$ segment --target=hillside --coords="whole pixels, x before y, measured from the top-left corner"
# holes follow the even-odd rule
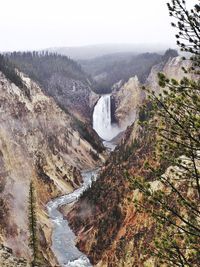
[[[123,266],[145,266],[144,263],[147,262],[151,255],[146,256],[142,252],[148,244],[148,247],[151,248],[151,240],[153,233],[153,226],[150,219],[147,214],[141,214],[137,212],[134,204],[134,200],[140,197],[137,191],[133,191],[132,186],[125,173],[128,173],[137,176],[141,175],[147,179],[151,179],[143,166],[146,160],[152,158],[152,148],[154,136],[151,132],[141,128],[136,123],[129,128],[121,144],[112,154],[101,174],[98,181],[93,185],[91,189],[86,192],[72,210],[67,216],[73,228],[78,236],[78,247],[88,255],[94,266],[106,266],[110,267]],[[83,210],[86,206],[89,211],[87,216],[81,216]]]
[[[1,34],[0,51],[0,267],[200,267],[200,0],[134,1],[81,1],[1,1],[0,29]]]
[[[103,156],[98,153],[84,137],[78,132],[76,122],[70,114],[66,113],[60,108],[52,97],[45,95],[40,86],[25,75],[14,69],[13,65],[9,62],[1,60],[0,68],[4,73],[0,72],[0,122],[1,126],[0,131],[0,164],[1,174],[0,189],[1,193],[0,200],[0,242],[13,250],[13,256],[22,257],[29,261],[31,254],[29,243],[29,229],[28,214],[30,181],[33,181],[37,197],[36,205],[38,226],[37,227],[40,266],[55,266],[56,260],[51,251],[51,236],[52,226],[48,218],[45,208],[46,203],[52,198],[71,191],[80,186],[82,179],[80,170],[93,168],[98,164],[98,160],[103,160]]]
[[[14,63],[19,70],[26,74],[40,85],[46,94],[52,96],[55,100],[59,106],[67,112],[74,115],[79,119],[89,122],[92,114],[92,110],[94,105],[98,98],[92,90],[93,86],[93,83],[89,76],[85,74],[80,65],[79,65],[74,61],[67,57],[55,54],[50,54],[47,52],[23,52],[25,53],[18,52],[14,52],[7,55],[10,61]]]
[[[80,61],[80,63],[85,71],[92,76],[92,77],[96,82],[96,92],[102,92],[100,93],[110,92],[113,85],[121,80],[123,84],[128,81],[132,76],[137,76],[140,82],[144,83],[150,72],[152,67],[157,64],[162,62],[166,62],[169,58],[169,57],[173,57],[178,55],[176,51],[170,49],[163,55],[156,53],[147,53],[136,55],[129,53],[120,53],[108,55],[90,60]]]

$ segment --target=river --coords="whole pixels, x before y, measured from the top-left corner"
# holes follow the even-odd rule
[[[72,203],[77,201],[80,196],[91,184],[92,180],[95,180],[97,176],[98,170],[95,170],[82,172],[83,179],[84,181],[81,187],[73,192],[50,201],[47,205],[48,212],[49,216],[53,223],[52,245],[52,249],[61,267],[92,267],[92,266],[88,258],[81,252],[78,249],[75,245],[75,241],[76,237],[75,235],[69,226],[67,220],[64,220],[62,213],[58,209],[60,206]]]

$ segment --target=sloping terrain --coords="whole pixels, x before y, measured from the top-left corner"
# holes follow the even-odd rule
[[[0,266],[3,267],[30,267],[30,266],[26,260],[22,258],[17,258],[13,256],[12,251],[11,249],[6,247],[2,245],[0,245]]]
[[[48,219],[45,209],[45,204],[52,198],[65,193],[70,192],[79,186],[82,180],[80,169],[90,169],[96,166],[98,160],[103,160],[103,158],[81,135],[76,129],[76,123],[73,117],[65,112],[58,106],[53,98],[44,94],[40,86],[23,74],[14,72],[8,66],[2,70],[8,75],[9,79],[6,78],[4,74],[0,71],[0,148],[0,168],[1,172],[0,187],[0,242],[12,249],[15,256],[22,257],[30,260],[31,251],[29,245],[29,222],[28,222],[30,182],[32,179],[37,197],[36,210],[37,208],[38,231],[40,258],[40,266],[50,266],[56,263],[56,260],[52,254],[51,249],[51,225]],[[17,85],[14,83],[16,78],[22,81]]]
[[[76,62],[65,56],[55,54],[32,52],[34,53],[29,52],[25,53],[15,52],[7,55],[8,57],[17,67],[21,71],[26,74],[35,81],[39,83],[46,94],[52,96],[60,107],[69,113],[74,115],[79,119],[89,122],[92,114],[93,107],[98,98],[98,96],[92,91],[93,83],[89,76],[85,74],[81,67]]]
[[[142,85],[138,79],[137,76],[136,76],[129,79],[128,82],[123,85],[115,90],[113,90],[112,96],[112,100],[115,104],[114,108],[115,106],[114,116],[119,125],[122,129],[126,129],[127,127],[128,126],[132,124],[132,122],[136,120],[138,114],[138,110],[142,103],[145,97],[145,93],[142,89]]]
[[[96,91],[101,93],[110,92],[113,85],[121,80],[124,83],[128,81],[132,77],[137,76],[140,82],[144,83],[150,72],[152,67],[157,64],[162,62],[166,63],[169,57],[173,57],[178,55],[176,51],[170,49],[163,55],[155,53],[147,53],[136,55],[128,53],[116,54],[109,55],[93,59],[86,61],[80,61],[81,64],[84,70],[91,75],[96,82]]]
[[[153,226],[150,219],[147,214],[138,213],[134,205],[134,199],[141,197],[137,191],[133,191],[131,184],[126,177],[126,172],[135,176],[142,176],[150,179],[144,168],[144,162],[151,157],[151,144],[153,144],[154,136],[144,129],[142,129],[136,124],[129,128],[123,141],[121,146],[119,146],[111,156],[100,176],[99,180],[83,195],[79,202],[68,215],[71,225],[78,235],[78,247],[88,255],[92,263],[96,266],[107,266],[111,267],[122,266],[144,266],[145,261],[149,259],[141,251],[148,246],[151,248],[151,240],[153,232]],[[88,211],[83,214],[83,210]]]

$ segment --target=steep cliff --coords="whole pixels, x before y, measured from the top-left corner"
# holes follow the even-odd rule
[[[112,98],[115,103],[115,117],[121,128],[125,130],[126,129],[128,125],[132,124],[133,121],[135,121],[137,113],[139,107],[142,103],[145,97],[145,93],[142,90],[142,86],[137,77],[137,76],[130,78],[127,83],[125,83],[122,87],[117,90],[113,91],[112,96]]]
[[[98,159],[103,160],[101,155],[97,156],[97,152],[81,135],[78,131],[76,126],[76,122],[72,116],[66,113],[56,104],[54,99],[44,94],[38,85],[23,74],[17,73],[21,78],[23,86],[19,87],[12,83],[0,72],[0,122],[1,126],[0,131],[0,168],[1,172],[0,189],[0,242],[12,249],[15,256],[22,257],[30,260],[29,236],[28,207],[30,181],[33,181],[37,196],[37,212],[39,245],[41,266],[49,266],[56,263],[56,260],[52,254],[51,249],[51,223],[49,222],[45,207],[46,202],[52,198],[65,193],[70,192],[79,186],[82,180],[80,170],[94,168],[97,164]]]
[[[142,83],[138,80],[137,76],[130,78],[128,82],[122,85],[118,83],[113,86],[112,98],[115,105],[114,110],[114,116],[122,129],[126,129],[127,126],[131,125],[134,120],[138,118],[138,112],[139,108],[146,97],[146,94],[142,88],[144,86],[155,91],[158,95],[160,92],[158,77],[158,72],[162,72],[168,77],[177,79],[178,81],[183,77],[184,73],[181,67],[187,68],[191,65],[189,60],[182,61],[182,59],[180,56],[176,57],[168,57],[169,55],[163,58],[163,61],[158,64],[153,66],[148,77],[144,83]]]
[[[170,80],[170,78],[174,78],[178,81],[180,81],[183,77],[188,75],[184,73],[182,68],[188,69],[191,65],[191,62],[188,60],[182,60],[182,57],[178,56],[179,57],[169,58],[166,63],[163,62],[154,66],[153,67],[151,70],[149,77],[148,77],[146,82],[146,86],[154,90],[156,94],[159,94],[161,92],[158,81],[158,72],[163,72]]]

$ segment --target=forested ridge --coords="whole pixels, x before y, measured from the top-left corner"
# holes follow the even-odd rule
[[[152,67],[157,64],[161,63],[165,64],[170,57],[178,56],[177,50],[169,49],[163,55],[156,53],[146,53],[135,55],[128,53],[122,53],[104,56],[90,60],[80,61],[80,63],[85,71],[91,75],[96,82],[95,88],[96,92],[103,93],[110,92],[113,85],[121,80],[123,83],[127,82],[129,78],[137,76],[140,82],[144,83],[150,72]]]
[[[79,64],[73,60],[66,56],[63,56],[55,53],[43,52],[38,52],[35,51],[31,52],[16,52],[8,53],[4,56],[18,69],[40,85],[47,94],[53,97],[61,108],[70,113],[75,114],[79,117],[84,120],[89,120],[91,115],[92,109],[92,105],[90,102],[90,96],[93,92],[92,93],[93,86],[93,82],[91,78],[84,72]]]
[[[25,73],[31,78],[39,82],[42,86],[46,86],[46,80],[50,78],[52,73],[59,73],[65,75],[70,78],[75,79],[82,80],[80,81],[87,82],[87,76],[83,71],[80,65],[73,60],[66,56],[63,56],[55,53],[43,52],[38,52],[34,51],[32,52],[14,52],[7,54],[7,58],[17,66],[21,71]]]

